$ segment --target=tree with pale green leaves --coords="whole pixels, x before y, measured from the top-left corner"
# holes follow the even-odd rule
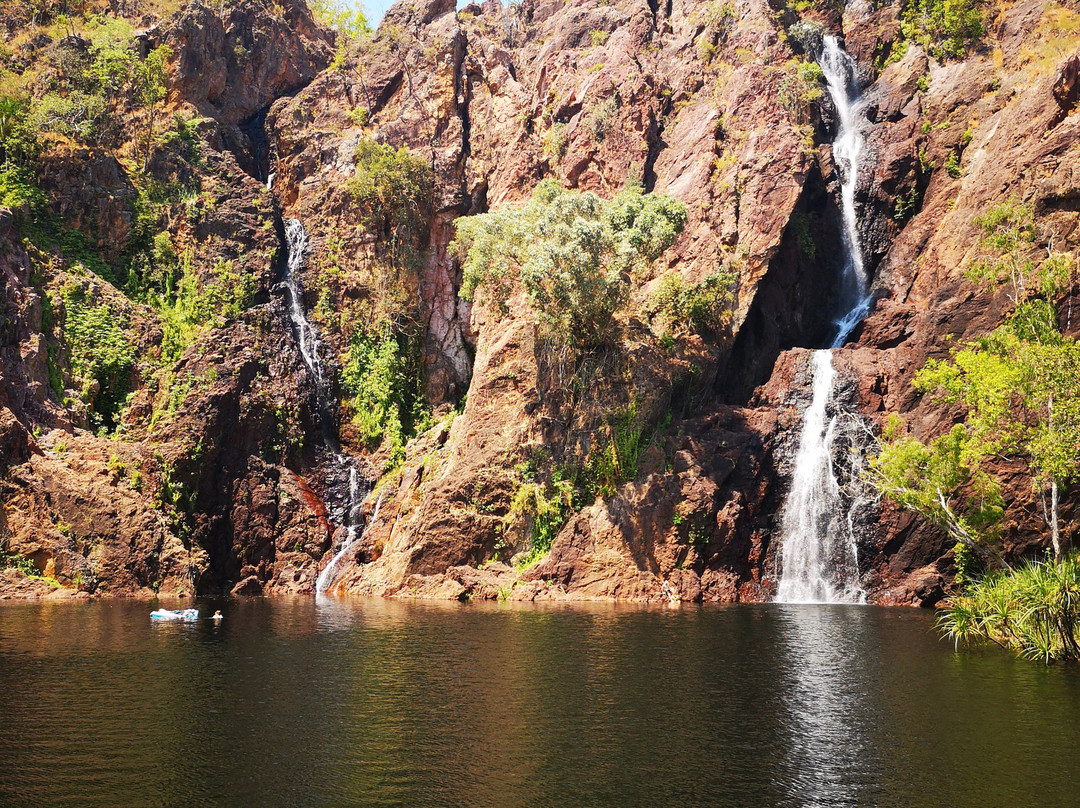
[[[993,534],[994,514],[1004,514],[997,486],[984,470],[990,460],[1005,458],[1025,461],[1042,504],[1055,556],[1060,559],[1064,551],[1058,512],[1060,490],[1080,475],[1080,344],[1060,332],[1054,298],[1071,283],[1075,257],[1048,250],[1048,257],[1038,262],[1034,257],[1035,228],[1030,210],[1012,201],[995,206],[976,221],[982,230],[983,255],[970,266],[967,276],[992,289],[1006,283],[1014,308],[1009,318],[996,330],[953,351],[949,360],[931,360],[915,377],[915,387],[946,406],[962,406],[965,418],[948,434],[925,444],[911,437],[888,436],[873,465],[879,490],[903,506],[923,514],[965,544],[985,543]],[[953,502],[960,495],[970,504],[967,514],[960,513]]]
[[[882,451],[870,462],[877,490],[903,508],[919,513],[946,532],[961,545],[980,554],[987,554],[988,539],[995,537],[1005,507],[997,482],[975,463],[969,452],[969,434],[964,425],[957,425],[943,435],[926,443],[902,434],[903,423],[895,416],[886,427]],[[965,496],[963,508],[957,501],[962,492]]]
[[[587,350],[606,339],[616,312],[629,296],[633,276],[669,249],[686,223],[685,205],[675,199],[630,188],[606,202],[594,193],[567,190],[551,179],[539,183],[529,202],[458,220],[454,246],[462,258],[463,277],[462,296],[470,301],[479,296],[505,314],[509,300],[520,283],[548,338]]]

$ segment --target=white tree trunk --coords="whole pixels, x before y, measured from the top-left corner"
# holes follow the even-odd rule
[[[1061,560],[1062,556],[1062,549],[1060,537],[1058,512],[1059,494],[1058,484],[1055,479],[1051,484],[1051,520],[1050,518],[1051,538],[1056,560]]]

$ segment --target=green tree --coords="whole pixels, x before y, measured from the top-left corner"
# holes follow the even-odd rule
[[[360,213],[365,226],[370,231],[385,238],[385,244],[394,260],[408,259],[407,249],[415,247],[424,225],[424,211],[430,207],[434,185],[432,166],[425,160],[412,154],[405,147],[395,148],[368,138],[361,138],[357,144],[355,175],[346,183],[346,189]]]
[[[169,45],[161,45],[149,52],[146,58],[137,65],[136,74],[139,101],[149,108],[148,124],[143,167],[144,172],[148,170],[153,140],[153,131],[157,105],[167,97],[167,73],[168,63],[173,59],[173,53]]]
[[[352,421],[367,449],[383,449],[386,453],[386,472],[404,461],[406,441],[429,426],[429,413],[423,396],[419,333],[395,335],[387,325],[371,334],[358,330],[354,332],[342,371],[342,385],[351,398]]]
[[[315,19],[332,29],[348,41],[353,41],[369,35],[372,31],[362,5],[342,2],[335,0],[311,0],[308,5]],[[338,53],[344,53],[340,48]]]
[[[902,423],[893,418],[887,428],[882,449],[870,462],[873,479],[878,490],[904,508],[918,513],[943,530],[958,543],[984,556],[988,551],[987,546],[994,537],[1004,511],[1004,505],[997,482],[972,461],[969,450],[969,435],[964,425],[957,425],[947,433],[927,443],[902,435]]]
[[[9,96],[0,96],[0,204],[18,210],[25,207],[36,208],[44,203],[44,196],[38,187],[34,175],[33,164],[38,152],[38,144],[33,128],[28,122],[29,107],[23,100]]]
[[[978,502],[987,502],[994,490],[983,469],[992,458],[1012,458],[1024,460],[1040,495],[1055,554],[1060,560],[1064,551],[1058,512],[1060,488],[1076,479],[1080,472],[1080,353],[1079,343],[1061,334],[1053,298],[1071,282],[1073,257],[1054,253],[1039,263],[1032,258],[1035,230],[1031,211],[1015,202],[999,204],[975,221],[981,227],[983,255],[970,266],[968,276],[993,289],[1005,283],[1014,306],[1011,316],[992,333],[955,349],[948,361],[932,360],[915,376],[915,387],[945,405],[960,405],[966,412],[963,423],[954,427],[950,435],[924,444],[910,437],[889,439],[874,464],[879,488],[898,503],[926,515],[962,541],[978,537],[972,525],[984,525],[988,510],[975,509],[983,515],[974,521],[958,514],[950,502],[974,483]]]
[[[631,274],[642,265],[653,261],[671,246],[686,223],[685,205],[669,197],[628,188],[607,203],[591,192],[582,193],[563,189],[556,180],[541,181],[528,203],[458,220],[454,246],[462,257],[463,275],[462,296],[470,301],[481,291],[503,312],[517,283],[521,283],[539,320],[552,338],[584,348],[595,346],[605,338],[614,315],[629,294]]]
[[[931,55],[938,59],[963,58],[984,33],[983,13],[980,0],[906,0],[903,6],[901,28],[904,38],[920,45]]]

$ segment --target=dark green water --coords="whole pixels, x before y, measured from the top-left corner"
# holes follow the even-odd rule
[[[932,634],[932,614],[861,607],[770,606],[663,610],[418,605],[353,600],[318,606],[310,600],[199,603],[203,609],[223,608],[223,624],[151,625],[147,603],[0,605],[0,804],[15,806],[720,806],[1080,806],[1080,670],[1024,663],[996,650],[956,654]]]

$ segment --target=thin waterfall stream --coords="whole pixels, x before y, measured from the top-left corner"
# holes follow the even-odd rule
[[[341,520],[346,529],[346,538],[317,577],[316,594],[321,595],[333,584],[335,572],[341,560],[361,539],[362,505],[367,494],[354,460],[339,447],[336,426],[336,405],[331,384],[322,358],[318,331],[307,319],[303,305],[303,294],[300,277],[306,261],[307,233],[299,219],[291,218],[284,221],[287,260],[284,278],[290,319],[293,325],[302,358],[311,375],[316,387],[316,397],[324,446],[333,461],[347,477],[348,483]]]
[[[828,90],[840,120],[832,151],[840,184],[843,221],[844,266],[840,277],[842,306],[830,348],[814,351],[810,365],[813,378],[812,400],[804,415],[790,488],[783,507],[781,573],[776,601],[784,603],[864,603],[866,593],[860,588],[857,547],[850,517],[844,511],[833,457],[838,418],[830,415],[830,403],[834,405],[836,372],[832,360],[832,349],[841,347],[868,312],[871,302],[858,232],[855,193],[863,141],[859,125],[862,111],[855,63],[833,35],[826,35],[818,62],[827,81]]]

